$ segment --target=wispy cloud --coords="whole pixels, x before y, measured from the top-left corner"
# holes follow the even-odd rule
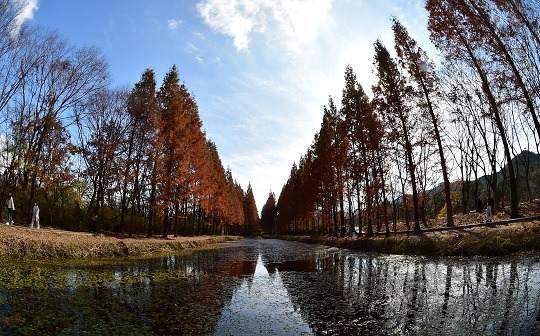
[[[204,59],[201,57],[197,55],[195,58],[197,61],[198,62],[201,64],[205,63],[204,62]]]
[[[233,1],[203,0],[197,7],[206,24],[213,30],[230,37],[236,49],[231,56],[226,48],[220,50],[223,62],[233,73],[228,76],[226,95],[217,90],[212,98],[204,101],[204,112],[219,122],[207,123],[209,133],[218,145],[224,165],[231,165],[234,176],[244,187],[251,181],[259,210],[265,202],[269,191],[273,190],[278,196],[289,174],[293,162],[297,162],[313,141],[314,135],[320,128],[324,105],[328,104],[330,94],[339,108],[344,80],[344,68],[350,64],[367,93],[375,82],[372,66],[374,52],[373,43],[379,37],[392,49],[393,43],[390,15],[401,15],[420,24],[406,23],[414,36],[425,37],[417,34],[418,30],[425,31],[423,0],[381,0],[382,3],[357,0],[326,1],[304,0],[241,0]],[[429,39],[421,38],[423,47]],[[239,17],[242,24],[233,22]],[[397,3],[400,9],[390,7]]]
[[[13,2],[16,9],[16,15],[11,27],[10,28],[10,33],[12,37],[16,37],[19,33],[22,26],[27,20],[33,19],[34,12],[38,9],[38,0],[14,0]]]
[[[182,22],[175,19],[169,19],[167,23],[169,28],[171,31],[175,31],[178,27],[178,25]]]
[[[206,39],[206,37],[204,33],[200,32],[196,32],[192,34],[197,37],[201,40],[205,41]]]
[[[333,0],[284,0],[278,1],[256,0],[240,0],[236,1],[218,0],[204,0],[197,5],[197,9],[207,24],[214,30],[232,37],[237,51],[248,51],[251,38],[254,33],[264,34],[271,42],[277,42],[290,53],[295,54],[301,51],[303,45],[314,40],[317,36],[319,27],[324,24],[332,7]]]
[[[200,51],[200,48],[199,48],[193,44],[189,42],[188,41],[187,46],[188,50],[191,52],[195,52]]]

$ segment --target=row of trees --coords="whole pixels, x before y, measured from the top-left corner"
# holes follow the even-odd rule
[[[348,66],[345,71],[345,84],[339,109],[331,97],[325,107],[321,127],[309,149],[294,166],[277,202],[277,220],[267,232],[306,232],[344,234],[348,218],[349,230],[366,225],[365,231],[372,235],[375,225],[389,233],[400,219],[417,232],[429,217],[444,216],[449,227],[453,225],[454,212],[468,212],[477,199],[491,193],[500,209],[508,205],[511,218],[519,217],[518,204],[521,199],[532,199],[540,195],[539,172],[533,170],[530,163],[531,151],[539,152],[540,144],[539,106],[540,100],[540,70],[538,7],[534,1],[499,0],[426,0],[426,8],[429,14],[428,28],[433,42],[444,58],[438,68],[397,19],[392,18],[396,57],[392,57],[380,39],[374,43],[375,52],[373,65],[378,81],[372,88],[373,98],[369,97],[356,79],[353,69]],[[459,181],[451,184],[450,175]]]
[[[10,192],[14,195],[19,211],[15,220],[24,223],[30,220],[32,204],[40,204],[43,224],[72,229],[87,229],[91,218],[98,219],[101,229],[121,232],[155,234],[212,234],[226,232],[241,234],[254,232],[258,224],[258,216],[251,186],[245,192],[234,179],[230,169],[224,169],[214,143],[208,140],[203,130],[196,102],[180,79],[176,65],[171,68],[158,89],[153,70],[147,69],[133,88],[111,88],[106,60],[96,48],[71,46],[57,34],[26,26],[18,27],[17,10],[9,0],[0,0],[0,76],[4,79],[0,85],[0,104],[2,132],[0,189],[5,199]]]

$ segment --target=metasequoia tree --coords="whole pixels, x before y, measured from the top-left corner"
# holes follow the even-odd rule
[[[442,98],[448,107],[451,125],[446,134],[446,138],[450,140],[451,154],[454,158],[461,173],[462,188],[461,193],[461,211],[468,213],[469,181],[472,171],[475,177],[474,201],[479,198],[478,185],[479,171],[483,173],[487,181],[488,189],[497,190],[498,178],[498,165],[497,154],[500,142],[496,126],[492,118],[486,118],[486,110],[490,109],[481,89],[481,85],[473,69],[455,61],[450,62],[445,61],[441,76],[441,84],[445,85]],[[500,194],[493,192],[493,197],[497,202]]]
[[[311,145],[308,149],[306,154],[300,162],[303,171],[301,196],[302,202],[298,205],[301,207],[299,211],[305,219],[307,221],[312,221],[312,232],[317,232],[320,230],[319,223],[319,219],[317,215],[318,191],[314,171],[316,169],[313,148]],[[309,226],[309,223],[305,224]]]
[[[261,211],[261,226],[267,234],[271,234],[272,235],[281,233],[276,229],[276,216],[277,214],[276,201],[274,193],[270,191],[268,198]]]
[[[192,102],[184,86],[179,84],[179,77],[177,69],[174,65],[167,74],[157,95],[160,109],[157,127],[157,133],[161,147],[155,151],[160,163],[158,176],[159,181],[158,202],[155,208],[162,210],[164,219],[163,236],[167,235],[170,214],[173,210],[174,206],[180,202],[180,197],[185,196],[190,163],[189,146],[191,134],[189,127],[190,111]]]
[[[334,214],[335,194],[336,185],[335,180],[335,176],[333,173],[333,157],[331,149],[332,139],[328,123],[327,116],[323,114],[323,121],[321,125],[321,128],[316,136],[316,140],[314,144],[315,162],[315,177],[318,182],[318,188],[321,220],[326,233],[331,234],[335,234],[334,230],[337,225],[336,218]]]
[[[327,129],[327,122],[324,115],[320,132],[316,134],[313,146],[314,148],[314,165],[315,167],[313,173],[314,177],[317,182],[318,198],[318,202],[320,206],[320,213],[322,225],[325,229],[329,234],[334,223],[331,219],[333,211],[331,206],[335,202],[333,190],[335,189],[334,176],[332,172],[332,158],[330,149],[331,143],[331,138]]]
[[[433,135],[436,141],[439,154],[445,194],[447,226],[453,226],[453,216],[450,185],[441,135],[439,118],[435,110],[434,100],[437,93],[437,79],[433,64],[429,59],[426,53],[417,44],[415,40],[411,38],[403,25],[395,18],[393,18],[393,27],[395,42],[395,47],[400,64],[406,69],[413,80],[417,83],[419,92],[422,99],[422,109],[424,113],[428,115],[431,121],[433,131]]]
[[[224,223],[227,204],[227,181],[225,175],[225,169],[224,169],[215,144],[209,140],[207,143],[208,154],[210,162],[210,171],[212,184],[210,185],[211,193],[205,206],[211,218],[212,225],[212,229],[214,232],[219,229],[222,230]]]
[[[327,209],[327,213],[331,213],[334,226],[334,235],[337,236],[340,228],[345,228],[344,211],[344,197],[343,193],[344,183],[344,169],[347,145],[347,140],[345,136],[345,127],[333,99],[329,97],[328,106],[324,107],[323,121],[319,135],[316,150],[317,157],[320,158],[318,166],[321,171],[321,178],[322,186],[324,190]]]
[[[255,201],[253,191],[250,183],[249,182],[246,192],[244,196],[243,209],[244,207],[245,229],[246,234],[250,235],[254,234],[257,230],[259,219]]]
[[[342,106],[340,110],[345,121],[347,136],[349,143],[349,152],[351,176],[355,181],[358,212],[361,208],[361,195],[363,190],[366,207],[367,235],[373,235],[373,223],[376,218],[376,204],[377,194],[384,191],[384,182],[380,183],[382,163],[381,158],[382,154],[380,145],[383,135],[383,128],[378,116],[377,116],[369,99],[362,87],[357,81],[353,69],[347,65],[345,72],[345,86],[342,93]],[[360,222],[360,232],[363,224]]]
[[[307,154],[301,157],[298,166],[294,162],[287,182],[283,187],[277,202],[277,206],[279,213],[277,220],[277,224],[282,232],[293,232],[296,234],[309,231],[311,223],[313,224],[312,231],[316,231],[314,219],[318,202],[320,198],[320,194],[314,173],[317,168],[314,164],[312,149],[308,149]]]
[[[242,231],[240,226],[244,223],[243,198],[244,192],[234,179],[230,168],[227,169],[225,173],[226,187],[226,193],[225,204],[226,204],[224,216],[225,224],[226,224],[225,231],[229,228],[233,228],[234,233],[238,234]]]
[[[282,189],[276,205],[279,212],[276,222],[279,232],[290,234],[296,227],[298,219],[296,212],[297,199],[295,197],[295,189],[298,189],[296,182],[298,174],[298,167],[294,162],[287,181],[284,185]]]
[[[402,145],[405,154],[412,192],[414,217],[414,229],[417,233],[420,229],[419,218],[419,206],[416,175],[416,169],[413,157],[413,141],[412,137],[414,130],[412,111],[408,104],[411,94],[411,88],[406,83],[405,79],[399,71],[397,65],[379,39],[374,43],[375,49],[375,58],[374,63],[378,80],[378,84],[372,88],[375,96],[375,103],[390,131],[389,136]]]
[[[208,198],[212,191],[212,186],[211,163],[206,151],[208,150],[206,136],[202,129],[202,122],[200,119],[198,109],[196,104],[186,90],[185,92],[186,98],[190,98],[191,102],[189,105],[189,120],[188,127],[190,134],[188,145],[190,158],[188,169],[188,174],[186,182],[186,190],[192,195],[193,209],[193,216],[197,218],[197,234],[200,234],[203,212],[203,208],[202,203]],[[179,211],[175,210],[175,235],[177,224]],[[174,207],[178,208],[180,204],[176,203]],[[177,191],[180,192],[180,185]]]
[[[123,234],[125,227],[125,216],[130,205],[130,210],[129,233],[132,234],[133,230],[133,223],[136,210],[138,215],[142,215],[143,207],[143,193],[146,182],[146,176],[150,166],[151,143],[150,138],[152,133],[151,116],[157,115],[159,106],[156,97],[156,85],[154,71],[150,69],[146,69],[143,73],[139,82],[135,84],[128,98],[128,110],[129,120],[125,136],[126,140],[124,144],[124,154],[123,158],[125,163],[122,172],[121,211],[120,226],[120,230]]]

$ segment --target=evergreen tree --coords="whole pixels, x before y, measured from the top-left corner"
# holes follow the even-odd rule
[[[143,73],[139,82],[135,84],[128,98],[129,126],[127,130],[127,137],[124,160],[125,164],[122,170],[123,174],[123,184],[121,202],[121,212],[120,231],[124,232],[125,215],[129,203],[130,209],[129,232],[130,236],[133,234],[135,214],[139,215],[143,215],[143,196],[147,182],[147,176],[151,166],[151,137],[153,133],[153,127],[151,120],[158,112],[159,107],[156,96],[156,84],[154,71],[151,69],[146,69]]]
[[[244,197],[244,208],[245,228],[245,232],[247,235],[251,235],[257,232],[259,219],[255,201],[253,191],[251,185],[252,184],[248,184],[247,190]]]
[[[261,211],[261,226],[266,234],[273,235],[281,233],[276,229],[276,218],[277,212],[275,196],[273,192],[270,192],[267,200]]]

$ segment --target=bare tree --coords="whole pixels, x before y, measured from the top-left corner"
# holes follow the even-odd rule
[[[21,187],[29,187],[29,204],[31,204],[36,193],[37,183],[46,176],[53,179],[53,176],[44,173],[53,168],[62,169],[68,140],[65,128],[73,117],[73,109],[83,103],[85,99],[108,85],[107,65],[103,57],[96,48],[75,48],[70,46],[54,33],[44,34],[39,41],[39,52],[35,66],[23,78],[20,90],[13,98],[14,109],[17,115],[11,115],[12,131],[16,143],[14,159],[11,166],[14,173],[18,174]],[[65,154],[54,156],[55,151]],[[57,159],[51,162],[51,154]],[[30,220],[30,206],[27,213]],[[51,141],[56,142],[52,146]]]

